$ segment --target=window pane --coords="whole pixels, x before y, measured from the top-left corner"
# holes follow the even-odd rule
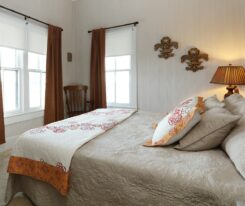
[[[39,55],[34,53],[30,53],[29,51],[28,56],[28,68],[31,69],[39,69]]]
[[[41,55],[39,56],[40,64],[40,68],[41,70],[46,71],[46,55]]]
[[[115,103],[115,73],[113,72],[106,72],[106,89],[107,103]]]
[[[123,104],[129,104],[129,71],[124,71],[120,72],[116,72],[116,103]]]
[[[16,62],[15,49],[13,49],[1,47],[1,66],[5,68],[15,68],[16,64]]]
[[[18,50],[16,50],[16,67],[19,68],[23,68],[24,66],[24,51]]]
[[[42,76],[41,85],[42,89],[41,87],[42,91],[41,97],[42,101],[42,107],[44,110],[45,102],[45,96],[46,82],[46,73],[42,73],[41,76]]]
[[[4,111],[7,112],[14,111],[18,109],[18,72],[16,71],[9,71],[5,70],[3,73],[3,91],[4,107]]]
[[[115,57],[106,57],[106,71],[114,71],[115,69]]]
[[[37,72],[29,72],[29,100],[30,108],[32,108],[41,107],[40,102],[41,104],[41,74]]]
[[[120,56],[116,58],[116,70],[121,70],[130,69],[131,67],[131,56],[129,55],[127,56]]]

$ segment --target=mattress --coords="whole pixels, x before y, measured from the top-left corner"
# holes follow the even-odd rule
[[[17,175],[11,175],[8,182],[7,195],[6,200],[10,199],[12,195],[19,191],[23,192],[38,206],[132,206],[163,206],[184,206],[235,205],[235,201],[245,201],[245,181],[239,174],[230,160],[224,152],[219,149],[200,152],[188,152],[178,151],[170,147],[160,148],[147,148],[142,146],[144,142],[152,136],[154,131],[151,126],[153,122],[160,120],[162,116],[159,114],[154,114],[143,112],[138,112],[124,122],[89,142],[76,151],[71,164],[70,188],[67,196],[62,196],[53,188],[47,184],[35,180],[31,178]]]

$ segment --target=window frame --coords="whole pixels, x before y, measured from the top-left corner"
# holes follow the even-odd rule
[[[16,103],[17,101],[18,106],[16,110],[14,110],[6,112],[4,110],[4,116],[13,116],[17,114],[20,114],[22,109],[21,108],[21,96],[20,98],[21,93],[20,84],[21,86],[20,80],[21,82],[20,78],[21,74],[21,68],[15,67],[17,68],[13,68],[1,67],[1,78],[3,78],[3,80],[1,80],[2,84],[2,94],[4,97],[4,89],[3,91],[4,85],[4,72],[7,71],[16,71],[17,73],[17,79],[18,85],[16,95],[17,93],[16,99],[17,99]]]
[[[2,87],[4,87],[4,71],[17,71],[17,80],[18,84],[17,91],[18,89],[17,94],[16,98],[17,98],[18,105],[17,109],[12,111],[6,112],[4,110],[4,118],[8,118],[7,122],[11,123],[10,124],[15,122],[14,117],[17,116],[19,117],[16,119],[30,119],[31,115],[32,113],[34,118],[35,116],[36,118],[37,114],[41,114],[37,116],[39,116],[43,115],[44,108],[42,95],[43,89],[45,90],[46,88],[42,88],[42,74],[46,74],[46,67],[45,70],[41,69],[29,69],[28,60],[28,54],[31,51],[13,48],[4,46],[0,46],[0,47],[4,48],[13,49],[16,51],[22,51],[23,53],[23,67],[3,67],[0,65],[1,76],[2,80]],[[41,94],[40,103],[40,107],[36,107],[32,108],[30,106],[29,100],[30,96],[29,91],[30,86],[29,81],[29,73],[31,72],[35,72],[40,74],[40,89],[40,96]],[[46,56],[43,54],[33,52],[31,52],[36,54]],[[2,92],[3,96],[3,100],[4,98],[4,92]],[[26,116],[25,118],[25,114],[27,114]]]
[[[14,110],[7,112],[3,111],[4,113],[4,118],[9,117],[11,117],[17,115],[22,114],[22,108],[23,106],[21,96],[22,91],[21,87],[22,81],[22,71],[24,67],[24,60],[25,52],[23,49],[19,49],[11,47],[1,46],[0,44],[0,48],[4,48],[11,49],[15,50],[15,58],[16,58],[17,54],[16,52],[19,51],[23,52],[23,68],[19,66],[11,67],[2,67],[1,63],[0,66],[1,78],[2,88],[2,92],[3,106],[4,104],[4,89],[3,91],[4,85],[4,71],[16,71],[18,72],[17,77],[17,82],[19,83],[18,87],[17,96],[18,94],[17,100],[18,104],[18,108],[15,110]],[[1,62],[1,51],[0,53],[0,64]]]
[[[40,59],[38,60],[39,68],[33,69],[34,68],[29,68],[29,53],[33,53],[32,54],[45,56],[46,55],[30,51],[27,51],[27,69],[26,67],[27,72],[25,73],[26,77],[25,75],[26,82],[28,80],[27,86],[28,84],[27,90],[26,90],[28,94],[26,98],[27,101],[25,105],[27,106],[26,111],[28,112],[43,111],[44,109],[45,100],[45,96],[42,98],[42,94],[43,90],[44,89],[44,90],[44,95],[46,90],[46,86],[45,84],[45,88],[41,88],[43,87],[42,86],[42,76],[44,73],[46,77],[46,66],[44,71],[41,67],[40,69]],[[30,95],[29,91],[30,91],[29,79],[31,71],[33,73],[39,73],[40,75],[40,107],[30,107]],[[46,80],[45,81],[46,83]]]
[[[13,68],[11,67],[2,67],[0,64],[0,69],[2,81],[2,88],[4,85],[4,71],[17,71],[17,80],[18,84],[17,91],[18,89],[17,94],[16,98],[17,98],[18,105],[17,109],[12,111],[6,112],[4,110],[4,116],[6,125],[28,120],[35,118],[42,117],[44,112],[44,104],[41,103],[45,101],[42,97],[43,88],[45,90],[47,89],[42,87],[42,74],[46,74],[46,68],[45,66],[45,70],[41,69],[29,69],[28,60],[28,54],[29,52],[34,53],[38,55],[42,55],[47,56],[44,54],[42,54],[34,52],[28,51],[27,49],[23,50],[21,49],[3,46],[0,46],[0,47],[4,48],[13,49],[17,51],[22,51],[23,53],[22,62],[23,60],[23,65],[24,66],[20,67],[17,66]],[[40,74],[40,96],[41,94],[40,103],[40,107],[31,108],[30,105],[29,100],[30,96],[29,91],[30,86],[29,83],[29,73],[31,72],[35,72]],[[3,96],[3,100],[4,98],[4,92],[2,92]]]
[[[130,56],[131,58],[131,68],[129,69],[124,69],[116,70],[116,68],[115,66],[115,70],[105,70],[105,73],[110,72],[116,73],[115,74],[115,78],[117,72],[129,71],[129,104],[116,103],[116,99],[115,100],[115,103],[108,103],[107,101],[107,107],[116,108],[120,107],[121,108],[133,108],[137,109],[138,107],[138,100],[137,81],[137,73],[136,46],[136,26],[132,27],[132,46],[131,53],[124,54],[118,55],[112,55],[104,57],[106,62],[106,58],[114,57]],[[116,98],[116,86],[115,87],[115,98]],[[115,85],[116,83],[116,77],[115,79]]]
[[[47,56],[46,50],[43,39],[47,45],[46,40],[48,37],[48,27],[41,24],[30,22],[27,20],[24,21],[21,19],[12,15],[10,15],[4,12],[1,12],[0,15],[3,16],[3,29],[6,24],[7,31],[14,31],[15,36],[9,36],[11,38],[3,38],[4,41],[0,41],[0,48],[6,48],[15,50],[15,66],[12,65],[12,60],[9,64],[5,65],[0,63],[0,72],[2,80],[4,81],[3,75],[5,70],[17,71],[17,77],[16,81],[18,85],[16,87],[16,96],[17,100],[16,105],[16,110],[10,111],[3,111],[4,113],[5,125],[13,124],[18,122],[25,121],[41,117],[43,117],[44,111],[44,102],[42,97],[45,93],[44,88],[46,91],[46,85],[43,84],[43,79],[46,77],[42,75],[42,73],[46,73],[46,63],[44,66],[44,61],[39,56],[40,60],[42,60],[41,65],[45,70],[41,71],[35,70],[35,72],[39,72],[41,75],[40,78],[40,92],[39,90],[41,96],[40,101],[40,107],[30,108],[29,101],[29,75],[28,60],[28,52],[34,53]],[[39,43],[37,48],[34,41],[39,42]],[[4,98],[4,93],[3,88],[2,90],[3,100]],[[0,60],[1,62],[1,58],[6,58],[2,54]],[[8,37],[8,35],[5,31],[5,36]],[[23,52],[19,56],[19,51]],[[6,94],[8,94],[8,89],[6,89]],[[2,83],[2,88],[4,86]]]

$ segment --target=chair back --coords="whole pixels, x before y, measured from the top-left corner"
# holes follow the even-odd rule
[[[66,101],[67,111],[69,117],[70,117],[82,114],[87,112],[87,94],[88,86],[82,85],[72,85],[68,86],[65,86],[64,89]]]

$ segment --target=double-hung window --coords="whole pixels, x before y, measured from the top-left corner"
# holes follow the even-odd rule
[[[28,75],[26,75],[26,80],[27,78],[29,79],[28,84],[29,99],[28,103],[25,104],[28,105],[28,110],[33,110],[44,109],[45,94],[46,72],[46,63],[47,41],[47,28],[45,28],[32,24],[28,23],[28,51],[27,57],[28,61],[26,66],[28,71]]]
[[[1,11],[0,14],[0,63],[3,99],[4,113],[5,117],[24,114],[43,110],[44,106],[45,85],[46,73],[46,62],[47,40],[47,28],[30,22],[26,22],[24,19]]]
[[[136,84],[137,86],[136,77],[136,44],[135,40],[136,28],[134,27],[126,27],[107,31],[106,36],[106,60],[105,58],[106,66],[106,86],[107,106],[112,107],[126,107],[137,108],[137,99]]]
[[[24,52],[20,50],[4,47],[0,47],[1,72],[3,96],[4,110],[7,113],[14,113],[20,111],[20,79],[21,71],[23,68],[23,62]]]

